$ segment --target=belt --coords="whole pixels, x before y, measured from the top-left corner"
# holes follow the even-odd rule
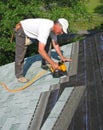
[[[17,31],[22,28],[22,27],[21,23],[17,23],[19,24],[16,24],[15,29],[15,31]]]

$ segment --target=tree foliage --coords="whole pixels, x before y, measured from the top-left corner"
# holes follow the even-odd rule
[[[28,18],[34,18],[41,17],[48,18],[54,20],[59,18],[60,17],[64,17],[69,20],[77,19],[77,17],[78,17],[86,16],[86,11],[84,3],[84,0],[61,0],[63,1],[57,0],[40,0],[42,1],[36,0],[1,0],[0,3],[0,34],[1,38],[0,43],[0,65],[8,63],[14,61],[15,51],[15,42],[11,43],[10,42],[11,36],[13,32],[13,29],[17,23],[21,20]],[[33,51],[35,54],[37,50],[31,48],[31,51],[27,53],[29,54],[28,55]],[[34,51],[35,50],[35,52]]]

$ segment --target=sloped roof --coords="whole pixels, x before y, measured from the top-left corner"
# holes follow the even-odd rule
[[[48,70],[44,75],[31,85],[27,88],[26,89],[15,93],[9,92],[2,87],[1,85],[0,88],[0,130],[27,130],[29,125],[30,125],[31,120],[34,115],[34,110],[35,112],[39,99],[40,101],[41,93],[51,90],[50,89],[50,88],[52,85],[56,85],[59,83],[60,79],[61,78],[53,78],[50,72]],[[23,86],[23,84],[16,81],[18,80],[15,78],[14,69],[14,62],[0,67],[0,81],[5,83],[10,89],[16,89]],[[40,55],[36,55],[36,56],[29,57],[25,59],[25,63],[24,70],[25,76],[29,79],[31,79],[36,75],[42,71],[43,71],[40,66],[41,64],[41,59]],[[66,57],[70,57],[71,56],[72,44],[73,43],[66,45],[61,47],[61,48],[63,52]],[[52,50],[52,55],[55,61],[58,58],[54,50]],[[66,63],[67,68],[69,67],[69,63]],[[64,78],[63,76],[62,78]]]
[[[53,78],[50,72],[48,71],[31,85],[25,89],[19,92],[13,93],[6,91],[0,84],[0,130],[72,130],[78,130],[85,129],[92,130],[101,130],[103,127],[103,113],[102,109],[103,103],[103,48],[103,32],[102,32],[87,36],[84,40],[62,46],[61,49],[65,56],[73,58],[71,63],[66,63],[67,69],[69,74],[60,78]],[[0,80],[6,83],[9,88],[14,89],[18,88],[23,86],[23,84],[17,82],[14,73],[14,63],[11,63],[0,67],[0,73],[1,75]],[[39,54],[35,56],[29,57],[25,59],[25,63],[24,70],[25,76],[29,79],[31,79],[39,73],[43,71],[40,66],[41,64],[41,58]],[[58,57],[54,50],[52,50],[52,57],[56,61]]]

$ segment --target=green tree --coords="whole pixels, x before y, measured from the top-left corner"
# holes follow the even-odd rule
[[[15,50],[15,44],[14,40],[13,43],[10,43],[11,36],[13,32],[13,30],[15,26],[19,21],[24,19],[27,18],[34,18],[41,17],[48,18],[54,20],[59,18],[60,17],[64,17],[70,21],[71,20],[75,20],[78,16],[78,18],[84,16],[86,11],[82,0],[61,0],[63,1],[57,0],[40,0],[42,1],[36,0],[29,0],[31,1],[25,0],[1,0],[0,3],[0,34],[1,38],[0,43],[0,65],[12,62],[13,60],[14,62]],[[37,53],[37,49],[33,48],[31,48],[31,51],[27,53],[27,55],[25,56]]]

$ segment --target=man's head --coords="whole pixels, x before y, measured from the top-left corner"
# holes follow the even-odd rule
[[[52,31],[56,34],[58,35],[59,34],[67,33],[67,31],[69,24],[67,20],[63,18],[60,18],[56,21],[54,21],[54,26]]]
[[[67,20],[63,18],[59,18],[58,21],[61,25],[63,29],[63,32],[66,33],[67,33],[67,31],[69,24]]]

